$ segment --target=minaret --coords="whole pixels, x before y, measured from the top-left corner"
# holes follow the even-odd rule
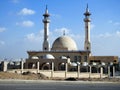
[[[84,19],[85,25],[85,38],[84,49],[90,51],[91,51],[91,47],[90,38],[90,23],[91,21],[89,16],[92,14],[90,13],[88,7],[88,3],[87,5],[86,12],[84,13],[85,17]]]
[[[49,16],[50,16],[48,12],[47,5],[46,7],[45,14],[43,14],[44,18],[43,20],[44,26],[44,39],[43,46],[43,50],[45,50],[49,51],[50,49],[50,45],[48,40],[49,34],[49,22],[50,24]]]

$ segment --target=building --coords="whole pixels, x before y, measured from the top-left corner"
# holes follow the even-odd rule
[[[49,25],[50,21],[49,16],[51,15],[49,15],[47,7],[46,6],[45,14],[43,14],[44,20],[43,18],[44,28],[44,33],[43,50],[41,51],[27,51],[28,55],[28,58],[26,59],[25,68],[29,69],[33,69],[38,68],[40,70],[49,70],[54,69],[56,71],[65,70],[66,66],[68,71],[75,71],[77,70],[77,66],[80,65],[82,66],[81,69],[81,70],[85,71],[83,70],[87,71],[86,67],[83,67],[86,66],[91,65],[95,66],[95,64],[98,68],[98,65],[103,65],[103,63],[107,65],[111,63],[115,63],[114,64],[118,63],[118,57],[116,56],[92,56],[91,48],[90,35],[90,24],[91,20],[90,17],[91,13],[89,11],[88,4],[86,10],[84,14],[85,18],[84,17],[85,29],[85,35],[84,50],[82,51],[77,49],[77,46],[74,40],[70,37],[65,35],[65,32],[63,32],[63,35],[57,38],[52,45],[52,47],[50,47],[49,38]]]

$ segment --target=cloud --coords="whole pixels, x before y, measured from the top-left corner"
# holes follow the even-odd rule
[[[32,42],[40,40],[39,39],[39,37],[34,34],[36,33],[31,33],[26,35],[26,39]]]
[[[110,33],[108,32],[96,35],[92,35],[91,37],[100,38],[100,39],[111,38],[115,38],[115,37],[119,38],[120,36],[120,31],[116,31],[112,33]]]
[[[0,27],[0,32],[3,32],[7,29],[5,27]]]
[[[20,0],[11,0],[13,4],[14,3],[16,4],[19,3]]]
[[[37,33],[32,33],[25,35],[25,40],[31,42],[41,42],[42,39],[43,41],[43,33],[44,35],[43,30],[39,30],[41,31]]]
[[[80,38],[80,34],[74,34],[70,29],[63,27],[64,28],[55,29],[53,33],[57,34],[56,35],[60,34],[58,35],[65,35],[63,34],[68,35],[71,37],[76,38],[78,38],[76,39]]]
[[[74,36],[80,37],[77,35],[72,34],[74,33],[70,33],[70,30],[66,28],[61,28],[57,29],[54,29],[53,32],[50,32],[49,30],[49,41],[52,42],[58,37],[63,35],[64,30],[65,32],[65,33],[72,37],[76,37]],[[41,30],[37,33],[32,33],[25,35],[25,39],[29,41],[33,42],[37,41],[35,42],[41,42],[39,41],[43,40],[44,36],[44,30]]]
[[[113,21],[111,20],[109,20],[108,23],[113,23]]]
[[[91,29],[95,28],[95,25],[93,24],[91,24]]]
[[[110,20],[107,22],[115,26],[120,26],[120,22],[115,22],[111,20]]]
[[[61,15],[57,14],[51,14],[52,17],[60,19],[61,17]]]
[[[35,25],[34,22],[33,22],[29,20],[21,22],[18,22],[15,24],[23,27],[33,27]]]
[[[4,41],[0,41],[0,46],[4,45],[6,43]]]
[[[120,26],[120,22],[115,22],[114,25],[116,26]]]
[[[35,14],[35,11],[27,8],[23,8],[18,14],[19,15],[31,15]]]
[[[107,33],[97,35],[99,36],[97,37],[100,37],[103,38],[101,37],[105,38],[113,36],[112,34],[107,32]]]
[[[111,33],[110,32],[102,33],[104,34],[95,35],[91,35],[91,40],[92,44],[91,42],[92,46],[92,51],[93,55],[106,55],[104,56],[109,55],[113,55],[111,56],[116,55],[114,56],[118,55],[119,57],[120,49],[119,51],[120,42],[119,44],[120,36],[120,31],[115,31]]]
[[[63,28],[55,29],[54,32],[60,35],[67,34],[71,33],[70,32],[70,29],[68,29],[64,27]]]
[[[120,31],[116,31],[116,35],[120,37]]]

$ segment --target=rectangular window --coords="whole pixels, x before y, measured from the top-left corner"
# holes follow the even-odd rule
[[[74,62],[77,62],[77,56],[74,56]]]
[[[81,56],[78,56],[78,60],[76,61],[81,62],[82,59]]]
[[[84,56],[84,62],[87,62],[87,56]]]

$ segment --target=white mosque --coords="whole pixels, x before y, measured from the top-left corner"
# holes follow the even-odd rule
[[[88,4],[86,10],[84,14],[85,18],[84,17],[85,29],[85,37],[84,46],[84,50],[81,50],[83,51],[77,49],[77,46],[74,40],[70,37],[65,35],[65,32],[62,36],[58,37],[53,43],[51,48],[50,46],[49,39],[49,25],[50,21],[49,17],[50,15],[46,6],[45,14],[43,14],[44,18],[43,20],[44,26],[44,33],[43,50],[41,51],[27,51],[28,55],[28,58],[26,59],[25,68],[29,69],[38,68],[40,70],[50,70],[52,68],[56,71],[58,71],[65,70],[66,66],[68,71],[76,71],[77,69],[76,67],[79,65],[83,66],[83,69],[81,66],[81,70],[86,71],[86,68],[85,70],[84,66],[93,65],[97,65],[105,63],[105,64],[114,63],[114,64],[118,62],[118,57],[116,56],[92,56],[91,46],[90,37],[90,24],[91,20],[90,17],[91,13],[89,11]]]

